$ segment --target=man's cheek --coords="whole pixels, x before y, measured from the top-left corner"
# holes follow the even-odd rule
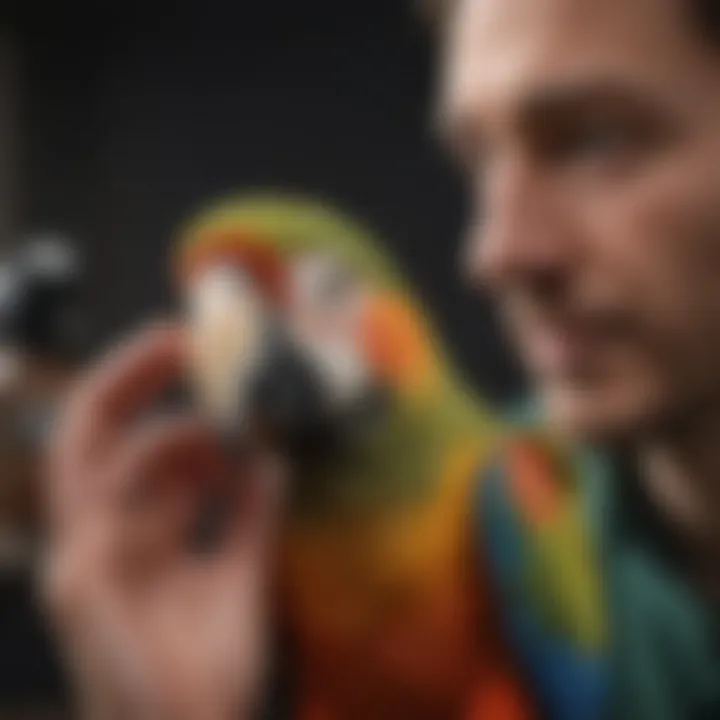
[[[720,197],[710,197],[706,188],[680,187],[677,182],[660,177],[652,187],[633,193],[609,207],[595,227],[598,257],[595,264],[622,298],[628,312],[652,335],[682,334],[696,324],[692,316],[700,312],[706,316],[711,313],[720,320],[720,216]]]
[[[648,259],[653,286],[648,288],[648,294],[653,298],[654,322],[658,329],[683,341],[686,352],[699,351],[713,353],[720,359],[720,348],[710,343],[712,336],[717,337],[720,322],[720,196],[716,204],[689,202],[673,215],[667,214],[664,225],[657,228],[656,250]]]

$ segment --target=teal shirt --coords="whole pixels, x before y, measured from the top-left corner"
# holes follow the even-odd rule
[[[607,527],[605,550],[610,624],[610,717],[620,720],[703,720],[720,719],[720,612],[702,597],[683,575],[681,549],[670,528],[644,497],[633,475],[616,471],[608,481]]]

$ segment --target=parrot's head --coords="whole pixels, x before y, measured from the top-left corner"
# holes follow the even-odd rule
[[[443,362],[425,314],[371,234],[354,220],[318,201],[274,195],[255,195],[218,203],[193,218],[183,229],[175,264],[183,295],[189,300],[196,376],[207,409],[229,426],[252,415],[268,416],[279,425],[293,426],[305,442],[319,428],[323,446],[328,447],[328,437],[367,426],[396,406],[420,408],[432,401],[443,381]]]
[[[337,487],[342,476],[350,498],[370,481],[389,489],[403,479],[431,475],[447,441],[456,442],[460,432],[473,436],[478,430],[478,404],[453,373],[427,315],[372,234],[359,223],[321,202],[288,196],[252,195],[219,203],[199,213],[183,229],[174,260],[181,291],[188,304],[193,378],[203,408],[233,443],[237,433],[259,429],[281,439],[317,481],[309,487]]]

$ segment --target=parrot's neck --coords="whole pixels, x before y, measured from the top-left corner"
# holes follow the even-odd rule
[[[478,459],[498,430],[489,410],[468,389],[449,379],[433,395],[411,402],[397,402],[384,418],[368,429],[367,436],[323,465],[307,471],[307,475],[298,479],[296,497],[293,506],[300,515],[355,515],[389,510],[413,502],[421,502],[441,481],[444,468],[454,452],[467,452],[477,447]]]

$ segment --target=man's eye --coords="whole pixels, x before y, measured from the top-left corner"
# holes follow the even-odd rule
[[[596,128],[591,128],[582,134],[576,139],[576,143],[575,151],[577,155],[582,155],[590,157],[601,157],[613,155],[626,150],[628,148],[630,139],[625,131],[617,127],[607,126],[600,126]]]
[[[567,132],[551,141],[545,149],[546,154],[553,160],[560,163],[607,162],[615,161],[624,157],[632,150],[634,143],[634,136],[625,128],[615,124],[600,123],[595,125],[590,125]]]

